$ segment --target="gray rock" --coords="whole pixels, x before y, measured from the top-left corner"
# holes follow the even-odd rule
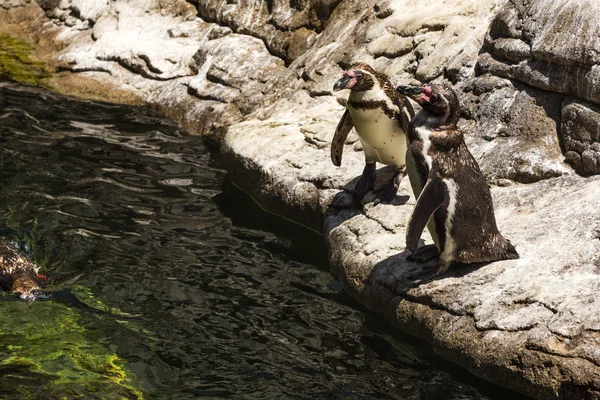
[[[546,90],[574,95],[590,101],[600,102],[600,90],[595,83],[600,79],[600,39],[600,27],[597,23],[596,15],[600,12],[600,3],[595,0],[566,1],[524,0],[514,0],[506,3],[494,19],[486,37],[486,46],[489,53],[482,54],[478,60],[482,71],[506,78],[517,79],[526,83]]]
[[[583,174],[600,174],[600,107],[596,106],[587,102],[583,102],[570,98],[565,101],[563,105],[561,123],[561,130],[564,147],[567,152],[566,157],[573,167]]]
[[[214,132],[217,136],[227,126],[239,121],[262,101],[269,77],[283,70],[283,61],[270,54],[261,40],[250,36],[232,33],[231,29],[196,19],[196,10],[188,3],[182,0],[163,2],[151,0],[138,0],[130,2],[114,2],[73,0],[65,3],[57,3],[53,9],[61,10],[61,16],[50,14],[52,21],[62,31],[53,34],[63,49],[51,62],[61,69],[74,72],[79,79],[75,82],[94,80],[103,84],[97,89],[84,82],[82,90],[87,97],[91,90],[96,97],[123,99],[122,92],[128,92],[179,120],[189,129],[199,133]],[[62,81],[57,87],[63,91],[65,87]],[[62,14],[68,19],[61,22]],[[74,93],[80,94],[75,86]]]
[[[314,42],[315,38],[324,28],[335,9],[341,1],[337,0],[309,0],[301,3],[280,1],[270,2],[234,2],[224,5],[221,0],[205,0],[197,2],[198,15],[206,21],[229,27],[233,32],[252,36],[259,39],[266,44],[271,53],[290,63],[303,54]]]
[[[490,181],[497,183],[505,179],[509,179],[521,183],[530,183],[570,173],[570,169],[564,164],[561,152],[558,132],[561,110],[561,97],[551,93],[521,85],[513,86],[511,82],[484,76],[475,80],[474,91],[480,94],[473,110],[473,121],[462,125],[467,134],[466,139],[483,172]]]
[[[506,38],[500,38],[493,41],[493,54],[502,58],[517,63],[529,59],[531,56],[531,49],[529,45],[520,39]]]
[[[522,61],[517,64],[507,64],[493,58],[490,54],[484,53],[479,57],[478,66],[483,73],[489,73],[504,78],[515,79],[535,87],[554,92],[574,95],[589,101],[600,102],[600,89],[595,84],[600,78],[600,67],[589,65],[580,66],[574,65],[558,65],[547,61],[533,60]]]
[[[447,276],[435,277],[432,270],[407,261],[403,250],[405,225],[414,203],[413,199],[398,207],[377,206],[363,213],[332,207],[326,221],[332,266],[351,293],[370,308],[385,315],[400,327],[430,340],[439,352],[466,365],[476,374],[522,391],[541,399],[595,398],[600,389],[600,367],[595,328],[599,321],[595,308],[598,304],[595,292],[599,288],[598,267],[600,260],[599,220],[597,210],[600,205],[597,191],[599,179],[564,177],[526,185],[492,189],[500,231],[515,244],[521,255],[521,260],[499,262],[480,267],[456,267]],[[410,196],[409,186],[403,184],[399,195]]]
[[[27,5],[27,4],[31,2],[31,0],[0,0],[0,7],[6,9],[6,10],[19,7],[23,7]]]
[[[399,57],[412,51],[414,44],[412,37],[403,37],[391,34],[386,34],[376,39],[372,42],[368,44],[368,51],[375,57],[381,57],[394,58]]]

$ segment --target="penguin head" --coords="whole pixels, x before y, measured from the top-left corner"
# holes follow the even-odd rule
[[[343,77],[338,80],[333,86],[333,90],[337,91],[345,89],[349,89],[353,91],[360,92],[371,89],[375,84],[376,79],[375,72],[371,66],[365,63],[356,63],[343,72]]]
[[[446,116],[446,121],[454,116],[459,109],[459,101],[456,93],[449,85],[443,84],[424,84],[420,86],[406,85],[397,86],[396,90],[400,93],[412,99],[420,105],[427,113],[439,116]]]

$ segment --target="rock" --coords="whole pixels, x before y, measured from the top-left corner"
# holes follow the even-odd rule
[[[278,1],[272,2],[232,2],[224,6],[222,1],[218,0],[198,1],[198,15],[206,21],[229,27],[233,32],[249,35],[259,39],[267,45],[269,51],[289,64],[300,56],[311,46],[314,39],[324,28],[332,14],[341,0],[309,0],[289,2]]]
[[[294,60],[300,57],[314,42],[317,35],[314,31],[302,27],[291,33],[289,41],[289,45],[287,50],[287,54],[290,60]]]
[[[391,34],[385,34],[368,44],[368,50],[375,58],[379,57],[396,58],[408,53],[414,48],[413,39],[409,37],[403,37]]]
[[[536,398],[593,398],[599,387],[600,360],[596,358],[597,325],[600,321],[593,310],[596,306],[597,274],[600,258],[599,221],[596,210],[600,203],[597,191],[599,179],[564,177],[522,186],[492,189],[500,231],[515,244],[521,255],[521,260],[499,262],[481,267],[456,267],[449,275],[436,278],[431,270],[406,261],[406,252],[402,250],[404,228],[414,200],[395,208],[393,214],[382,208],[381,212],[388,223],[375,222],[370,209],[364,214],[332,208],[326,221],[332,266],[353,294],[372,309],[384,314],[398,325],[428,338],[439,352],[453,359],[460,359],[480,376],[491,378],[506,385],[520,387]],[[410,188],[403,184],[399,195],[410,195]],[[559,365],[562,370],[541,367]],[[352,249],[352,256],[340,249]]]
[[[519,39],[507,38],[499,38],[494,41],[493,46],[493,54],[500,57],[516,63],[529,59],[531,56],[531,50],[529,45],[523,41]]]
[[[492,83],[487,75],[475,80],[474,89],[479,95],[477,104],[474,109],[474,123],[463,125],[465,130],[473,133],[467,134],[466,140],[486,177],[493,182],[509,179],[521,183],[530,183],[567,174],[571,171],[564,163],[560,147],[558,130],[561,117],[561,97],[545,91],[528,87],[521,84],[515,86],[509,81],[497,80]]]
[[[79,18],[83,20],[87,20],[95,22],[107,7],[109,3],[108,0],[103,0],[92,2],[84,0],[71,0],[71,8],[74,14]]]
[[[1,0],[0,3],[0,7],[1,7],[7,10],[25,6],[25,5],[31,1],[32,0]]]
[[[600,10],[600,3],[594,0],[583,0],[575,2],[563,1],[548,2],[544,0],[517,0],[507,2],[494,19],[486,37],[486,47],[489,51],[480,56],[479,63],[482,71],[506,78],[516,79],[536,87],[551,91],[574,95],[590,101],[600,102],[600,92],[596,83],[600,77],[600,40],[600,30],[595,17]]]
[[[600,67],[594,66],[557,65],[547,61],[531,60],[523,61],[517,64],[508,65],[500,61],[498,61],[488,54],[484,54],[479,57],[478,65],[482,72],[492,74],[497,76],[511,79],[515,79],[528,84],[546,90],[566,94],[571,94],[595,102],[600,102],[600,90],[595,84],[600,78]]]
[[[487,51],[479,56],[478,67],[481,72],[526,83],[553,93],[572,95],[593,102],[600,102],[600,92],[596,83],[600,78],[600,70],[598,66],[600,59],[600,30],[593,17],[594,10],[600,11],[600,4],[592,0],[584,0],[578,3],[562,1],[550,3],[540,0],[528,1],[518,0],[507,3],[495,17],[486,36],[485,47]],[[595,111],[584,105],[575,104],[572,100],[565,103],[560,119],[553,116],[556,121],[560,121],[558,133],[562,140],[566,159],[580,174],[599,174],[597,153],[590,147],[598,135],[589,133],[595,131]],[[554,176],[557,174],[542,172],[543,176]],[[563,100],[558,94],[554,102]]]
[[[94,98],[140,103],[140,99],[182,122],[185,127],[199,133],[214,132],[218,135],[226,126],[238,121],[262,100],[268,78],[283,69],[283,61],[269,54],[263,42],[253,37],[232,33],[230,29],[195,19],[196,10],[188,3],[182,0],[163,1],[137,0],[130,2],[115,2],[70,0],[58,2],[45,2],[41,5],[53,12],[51,22],[47,24],[40,16],[40,6],[37,14],[28,10],[35,8],[35,3],[26,8],[31,15],[29,29],[35,36],[44,31],[48,39],[31,36],[30,40],[52,43],[53,47],[45,51],[58,53],[48,60],[50,67],[74,73],[53,79],[49,85],[63,92]],[[15,23],[17,19],[25,20],[21,7],[0,14],[0,25],[14,34],[24,29],[23,22]]]
[[[422,3],[417,6],[407,6],[401,2],[391,2],[386,10],[394,11],[379,23],[371,25],[366,33],[369,42],[368,49],[375,58],[379,57],[396,58],[412,52],[412,65],[408,68],[420,81],[430,81],[443,74],[446,67],[455,63],[463,64],[475,57],[482,44],[482,37],[487,27],[491,9],[504,1],[488,1],[479,3],[471,1],[457,1],[440,8],[438,3]],[[385,73],[392,74],[397,71],[384,70]]]
[[[566,157],[570,164],[579,172],[585,174],[600,174],[600,107],[592,105],[591,103],[579,101],[570,97],[563,103],[561,123],[561,130],[563,143],[566,151]]]

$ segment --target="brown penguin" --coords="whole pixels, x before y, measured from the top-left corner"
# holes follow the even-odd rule
[[[331,149],[331,158],[335,166],[340,166],[344,143],[353,126],[356,130],[364,151],[366,164],[361,177],[356,185],[354,193],[354,200],[359,204],[366,193],[374,188],[376,162],[396,166],[396,171],[389,183],[380,190],[375,201],[376,204],[382,201],[389,202],[394,199],[399,185],[405,173],[406,167],[406,137],[405,133],[410,119],[414,115],[414,111],[408,99],[398,93],[387,77],[374,71],[372,67],[364,63],[357,63],[343,73],[343,77],[335,83],[333,90],[350,89],[347,109],[343,115],[336,129]]]
[[[406,86],[396,88],[400,93],[410,97],[423,108],[411,121],[408,131],[410,161],[414,163],[415,177],[410,179],[418,201],[408,224],[406,237],[407,247],[417,261],[424,261],[437,255],[437,250],[429,245],[417,250],[419,240],[423,230],[431,219],[429,227],[439,252],[439,264],[438,273],[442,273],[453,263],[477,263],[520,258],[512,244],[499,233],[495,219],[490,189],[476,161],[467,148],[461,131],[457,128],[460,112],[458,97],[449,85]]]
[[[16,247],[12,244],[4,239],[0,239],[0,291],[5,291],[19,293],[21,298],[25,300],[31,300],[35,299],[34,290],[39,289],[46,279],[43,275],[38,275],[39,268],[29,260],[20,255]]]

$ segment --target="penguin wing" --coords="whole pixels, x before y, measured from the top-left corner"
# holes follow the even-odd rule
[[[395,116],[404,132],[408,132],[410,122],[415,115],[415,111],[413,106],[410,100],[405,96],[400,94],[391,83],[389,80],[386,80],[383,86],[384,93],[393,101],[394,105],[398,107],[398,111],[395,112]]]
[[[403,107],[401,110],[401,119],[400,119],[402,127],[406,133],[408,132],[409,126],[410,121],[414,118],[415,114],[414,107],[408,98],[404,97],[401,99]]]
[[[439,178],[428,180],[419,197],[416,204],[408,224],[406,236],[406,247],[412,252],[417,251],[419,240],[423,231],[432,215],[444,202],[444,182]]]
[[[336,128],[335,134],[332,140],[331,149],[331,160],[335,166],[340,166],[341,164],[343,150],[344,144],[349,133],[353,127],[353,122],[349,111],[346,110],[339,122]]]

